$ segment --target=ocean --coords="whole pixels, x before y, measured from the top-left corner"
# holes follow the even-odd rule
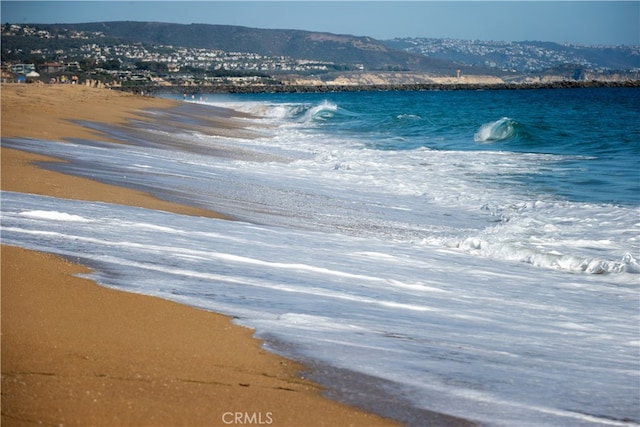
[[[3,137],[2,145],[67,160],[42,167],[148,192],[165,199],[218,211],[233,217],[235,221],[186,216],[140,208],[8,192],[2,192],[2,242],[79,259],[94,269],[90,277],[104,286],[157,296],[229,315],[241,324],[254,328],[268,349],[306,363],[311,370],[304,374],[326,386],[330,396],[415,426],[425,425],[424,411],[432,411],[491,426],[640,426],[640,90],[628,88],[485,91],[365,92],[306,94],[201,95],[186,98],[176,109],[149,111],[149,120],[134,120],[127,126],[83,123],[129,144],[74,140],[66,143]]]

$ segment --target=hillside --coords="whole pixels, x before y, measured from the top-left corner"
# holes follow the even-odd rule
[[[32,70],[42,74],[42,82],[73,77],[122,87],[165,86],[257,85],[342,86],[461,84],[548,83],[567,81],[593,81],[620,82],[637,81],[640,70],[640,46],[591,47],[563,45],[547,42],[501,42],[442,39],[407,38],[381,42],[372,38],[296,30],[274,30],[232,26],[196,24],[187,25],[150,22],[100,22],[79,24],[0,24],[3,79],[13,79]]]
[[[295,30],[274,30],[222,25],[192,24],[188,25],[152,22],[132,22],[129,21],[55,25],[38,25],[37,27],[49,31],[77,31],[102,34],[105,38],[118,40],[122,42],[135,42],[178,47],[211,49],[229,52],[249,52],[271,57],[278,56],[286,56],[292,58],[331,62],[348,66],[360,65],[369,70],[419,71],[440,74],[452,74],[460,66],[448,61],[391,48],[372,38]]]
[[[590,46],[574,45],[535,41],[509,42],[431,38],[398,38],[391,40],[383,41],[387,47],[413,53],[418,53],[433,58],[459,62],[470,66],[491,67],[518,72],[535,73],[567,64],[571,64],[592,70],[604,71],[609,70],[617,70],[626,71],[640,69],[640,46]]]

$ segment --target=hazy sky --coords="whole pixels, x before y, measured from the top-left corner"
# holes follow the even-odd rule
[[[380,39],[399,37],[434,37],[510,41],[537,40],[586,44],[640,44],[640,1],[408,1],[139,1],[2,1],[0,3],[2,23],[67,23],[113,21],[155,21],[159,22],[225,24],[263,28],[296,29],[368,36]]]

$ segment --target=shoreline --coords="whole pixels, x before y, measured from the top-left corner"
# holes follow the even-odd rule
[[[157,298],[109,289],[77,276],[90,270],[55,255],[2,245],[2,425],[13,425],[219,425],[235,424],[236,414],[272,425],[341,425],[346,419],[350,425],[395,425],[394,423],[322,397],[320,387],[298,376],[304,366],[265,351],[250,329],[232,323],[228,317]]]
[[[49,86],[39,85],[2,84],[1,90],[2,124],[2,138],[14,137],[64,141],[70,139],[91,139],[119,143],[85,127],[71,123],[68,119],[83,120],[96,120],[113,124],[122,124],[131,118],[144,120],[145,116],[140,113],[146,108],[167,108],[175,106],[176,102],[164,99],[147,98],[100,89],[93,89],[82,86],[70,85]],[[36,162],[62,162],[56,158],[38,155],[19,150],[0,147],[0,180],[3,190],[90,201],[99,201],[167,211],[180,214],[230,219],[225,215],[212,211],[162,200],[144,192],[106,184],[49,170],[36,166]]]
[[[2,422],[7,425],[57,424],[96,425],[212,425],[253,424],[286,425],[393,425],[397,423],[323,397],[321,387],[300,377],[303,365],[264,350],[252,330],[233,324],[229,317],[152,297],[108,289],[76,275],[87,274],[91,270],[54,255],[2,245]],[[78,86],[6,85],[2,84],[2,137],[23,137],[64,141],[70,138],[100,139],[102,135],[67,120],[88,120],[106,123],[124,123],[146,109],[172,107],[176,102]],[[184,214],[222,218],[218,213],[159,200],[145,193],[46,170],[32,164],[55,159],[2,147],[2,190],[32,193],[56,197],[124,204]]]

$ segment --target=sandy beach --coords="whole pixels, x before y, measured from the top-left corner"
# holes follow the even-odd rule
[[[320,387],[300,377],[305,367],[265,351],[250,330],[233,324],[227,317],[155,298],[106,289],[74,275],[89,272],[87,268],[55,256],[3,245],[1,255],[2,267],[2,426],[55,425],[175,425],[196,426],[206,425],[355,426],[395,425],[392,422],[324,398]],[[143,109],[172,107],[175,102],[74,85],[3,85],[1,89],[2,107],[2,137],[27,137],[62,141],[68,138],[106,139],[98,133],[66,121],[72,119],[124,124],[130,118],[145,119]],[[1,148],[1,190],[137,206],[189,215],[221,217],[218,213],[160,200],[148,194],[41,169],[32,163],[57,160],[12,149]]]

